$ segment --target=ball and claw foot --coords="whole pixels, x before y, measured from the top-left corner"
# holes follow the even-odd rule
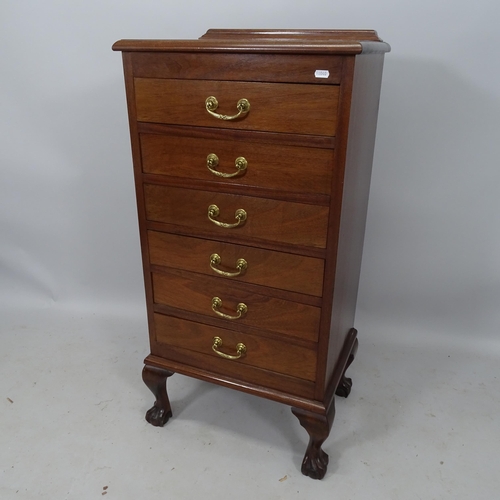
[[[324,442],[328,437],[335,417],[335,404],[333,396],[325,409],[325,412],[318,413],[301,408],[292,407],[292,412],[298,419],[302,427],[306,430],[309,435],[309,442],[304,457],[301,468],[301,473],[314,479],[323,479],[326,473],[329,460],[328,454],[323,451],[322,446]],[[351,390],[353,381],[345,376],[346,371],[354,359],[358,348],[358,341],[356,338],[356,330],[352,329],[350,333],[352,341],[347,344],[352,346],[344,369],[338,385],[335,394],[342,397],[347,397]]]
[[[329,455],[320,448],[317,452],[313,453],[308,450],[303,460],[301,469],[301,473],[313,479],[323,479],[326,473],[329,460]]]
[[[347,377],[343,376],[337,388],[335,393],[337,396],[347,398],[349,395],[351,391],[352,385],[352,379]]]
[[[356,355],[358,347],[358,341],[357,338],[354,342],[353,347],[349,356],[341,378],[335,393],[337,396],[347,398],[351,392],[352,386],[352,379],[345,376],[346,371],[352,363]]]
[[[145,365],[142,374],[144,382],[154,395],[155,397],[155,402],[152,408],[147,411],[145,417],[148,422],[154,426],[163,426],[172,417],[172,413],[170,404],[166,389],[166,382],[167,378],[173,375],[173,372],[152,366]]]
[[[292,412],[298,419],[301,426],[306,430],[309,435],[309,442],[302,462],[301,471],[305,476],[309,476],[313,479],[323,479],[326,473],[329,460],[327,453],[323,451],[322,446],[324,442],[328,437],[334,419],[335,411],[334,403],[333,401],[325,414],[319,414],[306,410],[292,407]]]
[[[146,413],[145,418],[151,425],[161,427],[165,425],[172,416],[172,410],[167,410],[163,408],[158,407],[155,402],[153,407],[149,409]]]

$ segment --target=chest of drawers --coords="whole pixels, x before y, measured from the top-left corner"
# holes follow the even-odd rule
[[[210,30],[198,40],[121,40],[112,47],[123,55],[142,250],[151,352],[144,362],[143,379],[156,398],[145,418],[153,425],[163,426],[172,415],[165,380],[176,372],[288,404],[310,436],[301,472],[316,479],[324,477],[329,459],[321,446],[328,436],[335,415],[334,395],[348,397],[352,381],[344,375],[357,351],[357,332],[353,327],[384,54],[390,48],[372,31],[295,31]]]

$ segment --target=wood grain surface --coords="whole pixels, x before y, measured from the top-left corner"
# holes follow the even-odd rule
[[[144,188],[147,220],[162,222],[188,227],[195,233],[197,228],[208,230],[217,235],[231,234],[293,244],[325,248],[326,244],[326,232],[328,221],[328,207],[319,206],[213,192],[147,184]],[[243,208],[247,213],[247,220],[237,228],[224,228],[216,226],[208,217],[208,207],[213,204],[217,205],[221,211],[216,220],[226,223],[235,223],[235,211]]]
[[[236,329],[241,325],[246,325],[292,337],[296,337],[312,341],[316,341],[318,337],[320,314],[320,308],[269,296],[255,293],[246,289],[244,284],[233,283],[226,279],[183,272],[182,273],[166,270],[161,274],[153,273],[153,280],[154,302],[215,318],[220,318],[212,309],[212,298],[219,297],[222,301],[220,312],[235,317],[238,303],[243,303],[248,307],[248,311],[241,318],[233,320],[221,319],[227,324],[227,328]]]
[[[337,122],[338,86],[322,86],[302,84],[293,84],[167,79],[153,79],[135,78],[135,90],[137,117],[139,121],[146,122],[226,128],[320,135],[335,135]],[[250,102],[251,109],[245,116],[233,121],[224,121],[211,116],[205,108],[205,99],[212,95],[218,99],[219,107],[215,112],[231,116],[237,114],[237,102],[244,97]]]
[[[156,341],[191,351],[195,351],[210,356],[210,362],[221,367],[225,365],[236,366],[241,365],[248,365],[299,378],[306,380],[313,381],[316,373],[316,355],[315,351],[284,342],[237,332],[171,317],[163,315],[155,314],[156,334]],[[228,360],[222,358],[212,350],[214,336],[219,336],[223,341],[223,346],[219,349],[224,353],[234,355],[236,351],[236,345],[241,342],[245,344],[247,351],[245,356],[237,360]]]
[[[138,52],[133,54],[133,66],[135,76],[145,78],[162,78],[208,80],[247,81],[258,82],[311,83],[319,85],[338,84],[341,78],[342,56],[316,55],[292,55],[284,59],[280,54],[232,54],[228,53],[208,55],[200,52],[171,53]],[[315,73],[317,69],[326,70],[330,73],[328,78],[318,78]]]
[[[230,186],[260,187],[283,192],[318,194],[329,194],[331,189],[333,150],[301,147],[294,147],[232,140],[221,135],[220,139],[209,139],[158,134],[141,134],[142,165],[145,173],[165,175],[184,178],[188,181],[194,179],[202,181],[218,181]],[[215,154],[219,159],[218,172],[232,174],[238,172],[235,166],[235,160],[240,157],[244,157],[248,163],[246,170],[231,178],[221,178],[210,171],[207,167],[207,158],[208,154]]]
[[[149,231],[149,257],[152,264],[210,275],[217,276],[216,272],[210,267],[210,256],[216,252],[221,258],[221,263],[218,268],[226,272],[234,272],[237,259],[244,258],[247,262],[247,269],[239,276],[232,278],[225,278],[231,281],[250,283],[278,289],[307,294],[320,297],[322,293],[324,260],[286,253],[204,239],[154,231]]]

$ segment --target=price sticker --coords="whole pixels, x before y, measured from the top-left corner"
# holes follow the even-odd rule
[[[328,70],[321,70],[319,69],[315,71],[315,77],[318,78],[328,78],[330,73],[329,72]]]

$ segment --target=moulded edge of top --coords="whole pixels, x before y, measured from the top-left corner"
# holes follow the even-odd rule
[[[140,40],[126,39],[117,41],[112,47],[114,51],[183,52],[217,52],[294,53],[339,54],[383,53],[390,51],[390,46],[379,38],[376,31],[370,30],[244,30],[210,29],[201,38],[194,40]]]

